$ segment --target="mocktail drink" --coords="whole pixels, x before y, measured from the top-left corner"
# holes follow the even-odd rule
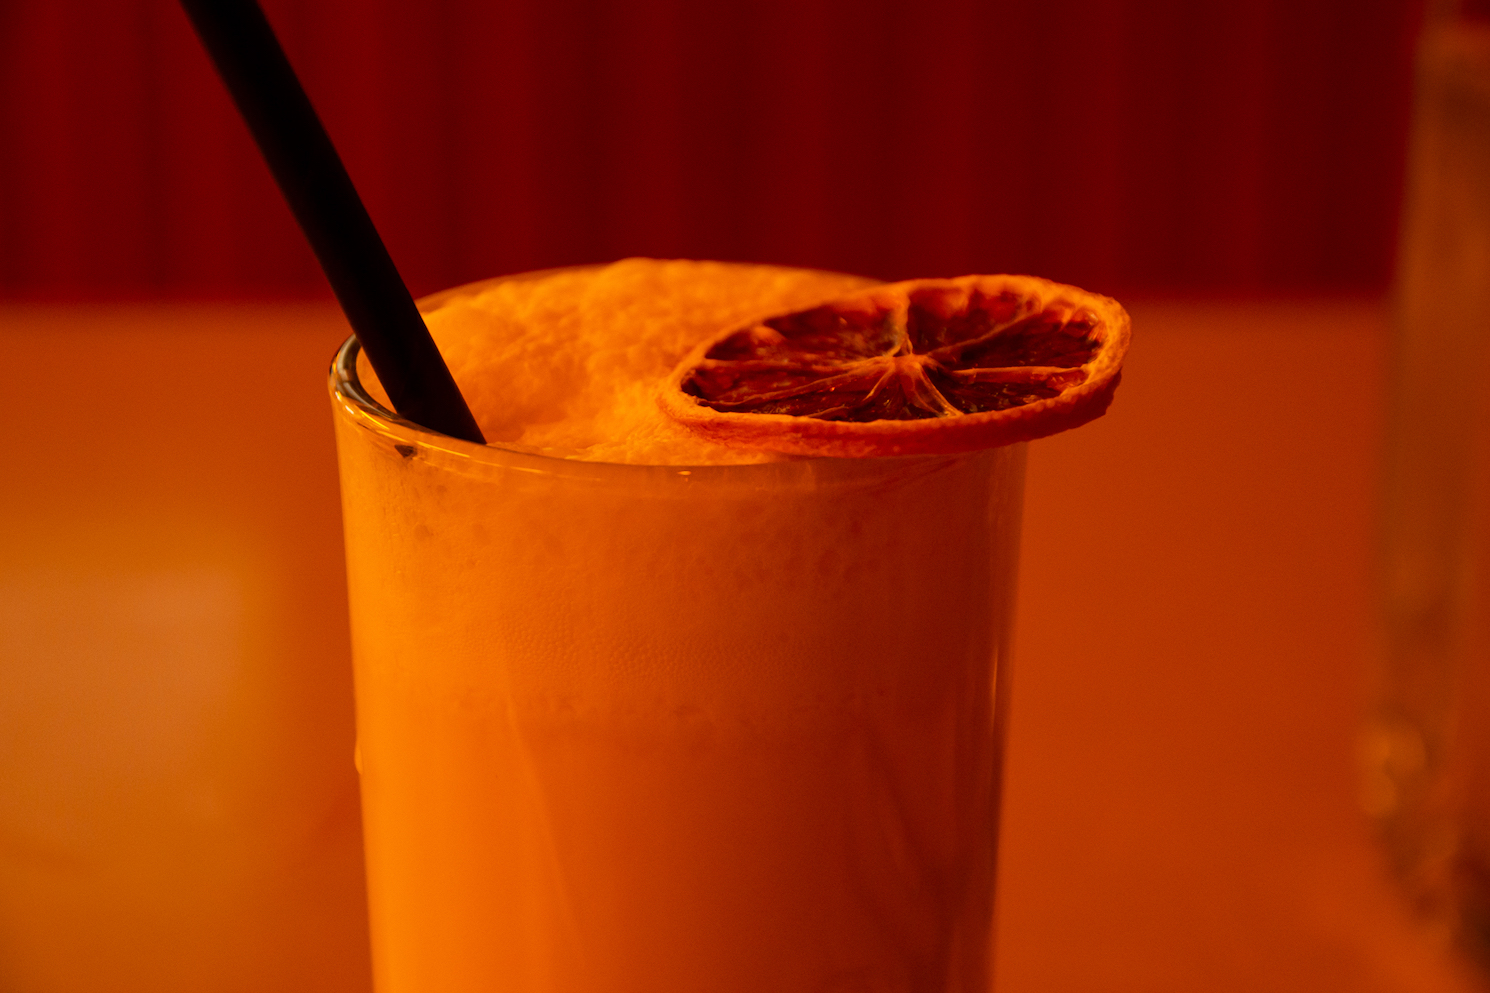
[[[344,506],[375,979],[381,993],[413,991],[700,991],[984,991],[988,990],[1003,702],[1022,498],[1024,445],[951,456],[880,459],[778,459],[738,465],[630,464],[546,455],[527,442],[478,446],[432,434],[387,414],[357,382],[355,345],[347,345],[333,373]],[[811,299],[812,282],[758,290],[763,314]],[[746,267],[714,267],[677,277],[739,279]],[[484,401],[478,384],[461,382],[479,416]]]

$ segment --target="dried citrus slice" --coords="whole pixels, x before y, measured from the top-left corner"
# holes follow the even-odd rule
[[[1103,414],[1112,399],[1130,336],[1130,318],[1115,300],[1031,276],[975,275],[949,279],[921,279],[872,287],[818,306],[728,330],[702,343],[673,371],[660,396],[661,407],[674,419],[715,441],[791,454],[851,457],[968,451],[1033,439],[1075,427]]]

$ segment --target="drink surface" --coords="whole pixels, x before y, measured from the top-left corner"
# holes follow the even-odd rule
[[[987,992],[1006,670],[1023,484],[1023,445],[959,455],[877,459],[783,459],[713,448],[656,417],[650,377],[722,325],[831,298],[851,278],[753,267],[634,260],[507,292],[517,311],[500,312],[502,295],[444,302],[429,320],[487,436],[511,447],[451,443],[337,395],[375,979],[380,992],[498,990],[520,993],[919,991]],[[524,357],[523,328],[494,347],[494,387],[472,375],[480,358],[454,343],[458,314],[481,334],[534,313],[585,336],[577,310],[641,332],[592,365]],[[606,379],[618,368],[635,370],[603,405],[571,397],[500,432],[504,389],[525,409],[523,370],[543,381]],[[620,271],[635,299],[608,317],[576,301],[617,300],[607,285]],[[598,426],[619,424],[632,435],[597,439]],[[644,456],[660,464],[596,464]]]
[[[555,271],[536,278],[504,279],[424,306],[428,326],[488,441],[571,458],[641,464],[723,464],[769,460],[775,456],[710,443],[676,424],[657,408],[655,389],[696,343],[716,331],[770,314],[802,309],[873,283],[865,277],[771,266],[636,258],[601,267]],[[380,402],[384,400],[364,359],[359,373]]]

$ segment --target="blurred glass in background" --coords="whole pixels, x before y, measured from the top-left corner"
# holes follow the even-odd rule
[[[1430,9],[1419,49],[1397,290],[1391,402],[1386,450],[1383,548],[1384,642],[1374,709],[1364,742],[1366,807],[1376,818],[1391,860],[1417,911],[1484,966],[1490,969],[1490,384],[1484,370],[1490,354],[1490,20],[1472,8],[1442,2]]]

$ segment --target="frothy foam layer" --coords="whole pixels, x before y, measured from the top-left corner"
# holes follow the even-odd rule
[[[425,314],[430,330],[489,443],[591,461],[673,465],[727,464],[769,461],[783,457],[764,452],[724,447],[696,436],[667,417],[656,405],[657,390],[670,371],[699,341],[723,329],[766,316],[806,308],[871,283],[863,277],[760,265],[632,258],[609,265],[499,281],[467,295],[456,292]],[[363,381],[381,402],[384,398],[363,358],[358,365]]]

